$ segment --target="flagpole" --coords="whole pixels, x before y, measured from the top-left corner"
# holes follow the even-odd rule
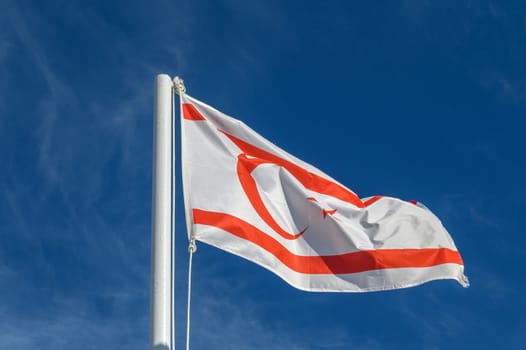
[[[161,74],[156,77],[154,99],[154,134],[153,141],[154,145],[152,189],[152,244],[151,271],[152,275],[151,286],[151,327],[150,350],[174,350],[170,348],[171,323],[171,215],[172,211],[171,202],[171,169],[172,127],[171,123],[172,115],[173,97],[172,88],[173,84],[171,78],[165,74]]]

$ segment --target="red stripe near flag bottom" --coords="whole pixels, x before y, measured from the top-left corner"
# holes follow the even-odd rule
[[[240,238],[250,241],[271,254],[293,271],[306,274],[348,274],[375,270],[397,268],[422,268],[451,263],[463,265],[462,258],[457,251],[446,248],[400,249],[385,249],[361,251],[338,255],[322,256],[305,256],[295,255],[276,240],[249,223],[229,214],[193,209],[194,223],[211,226],[218,228]]]

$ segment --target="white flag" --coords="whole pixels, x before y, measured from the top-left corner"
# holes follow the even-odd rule
[[[294,157],[268,141],[244,124],[189,96],[181,94],[182,126],[182,152],[183,182],[187,223],[191,237],[252,261],[277,274],[294,287],[310,291],[342,291],[355,292],[385,290],[408,287],[439,279],[455,279],[464,286],[468,286],[462,259],[450,236],[437,217],[420,203],[403,201],[395,198],[380,196],[361,199],[353,192],[316,168]]]

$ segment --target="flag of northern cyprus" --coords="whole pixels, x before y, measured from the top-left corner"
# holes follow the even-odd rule
[[[422,204],[384,196],[361,198],[352,191],[318,169],[296,158],[270,142],[241,122],[187,95],[181,94],[181,103],[183,183],[187,224],[190,237],[247,259],[272,271],[294,287],[309,291],[333,291],[356,292],[387,290],[408,287],[439,279],[454,279],[464,286],[468,286],[462,259],[452,239],[438,218]]]

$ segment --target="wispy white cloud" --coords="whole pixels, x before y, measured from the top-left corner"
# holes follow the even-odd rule
[[[58,125],[60,121],[59,116],[67,110],[74,115],[78,110],[78,102],[76,94],[73,89],[64,82],[55,71],[49,61],[48,52],[44,49],[35,33],[38,29],[34,27],[40,23],[32,11],[26,10],[12,3],[5,15],[7,22],[15,34],[17,42],[32,60],[33,66],[38,74],[35,79],[44,81],[48,93],[42,96],[33,96],[37,118],[33,120],[36,133],[38,148],[38,165],[46,181],[42,183],[43,187],[40,188],[40,195],[47,196],[52,191],[58,191],[66,204],[70,215],[76,216],[75,208],[67,192],[63,186],[60,171],[60,162],[54,146],[54,141],[57,137]]]
[[[418,338],[421,343],[423,348],[431,348],[435,347],[439,344],[445,343],[446,339],[454,339],[464,334],[469,325],[465,325],[466,317],[462,311],[457,312],[452,314],[440,308],[441,302],[440,298],[435,297],[432,295],[428,297],[426,302],[431,304],[432,314],[426,313],[412,305],[412,302],[407,301],[399,305],[399,311],[403,318],[404,322],[414,326],[414,333]]]
[[[516,75],[515,71],[524,69],[524,50],[523,43],[526,36],[526,29],[523,24],[522,15],[506,3],[493,1],[474,1],[460,2],[453,5],[440,2],[405,0],[403,4],[403,13],[423,34],[425,39],[439,40],[448,44],[439,46],[449,48],[445,50],[440,50],[440,54],[454,65],[461,66],[470,79],[499,99],[515,103],[524,103],[526,98],[526,80],[523,75]],[[430,20],[438,19],[446,19],[439,28],[429,25]],[[488,34],[494,37],[490,40],[485,38]]]
[[[477,289],[482,294],[489,300],[496,304],[505,302],[511,300],[519,300],[521,297],[521,291],[514,287],[515,280],[508,280],[492,267],[491,264],[483,263],[485,264],[478,263],[478,264],[470,268],[473,276],[473,282],[476,283]]]
[[[0,276],[4,276],[14,274],[15,272],[14,270],[5,265],[0,261]]]
[[[102,347],[110,347],[114,349],[143,349],[147,347],[148,341],[148,330],[139,328],[136,324],[147,324],[147,315],[137,315],[132,319],[124,317],[118,318],[103,318],[94,315],[91,305],[75,300],[63,299],[49,302],[54,305],[50,309],[50,314],[30,314],[26,315],[14,313],[8,313],[9,318],[5,317],[0,318],[0,344],[7,349],[29,349],[34,348],[57,349],[70,349],[74,348],[91,349],[98,349]]]

